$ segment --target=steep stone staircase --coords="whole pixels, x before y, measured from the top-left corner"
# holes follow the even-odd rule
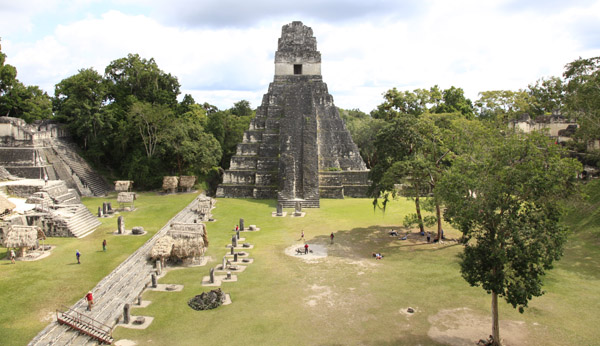
[[[77,205],[70,208],[72,212],[71,216],[66,218],[67,227],[73,235],[78,238],[82,238],[92,233],[101,223],[84,205]]]
[[[95,172],[91,168],[83,158],[77,154],[76,148],[74,144],[62,139],[52,139],[52,153],[48,154],[54,155],[66,164],[76,176],[75,182],[81,184],[77,188],[82,190],[82,195],[104,196],[113,189],[106,183],[106,181]],[[85,193],[87,189],[90,193]]]

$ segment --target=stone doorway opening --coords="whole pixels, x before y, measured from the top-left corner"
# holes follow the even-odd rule
[[[302,64],[294,64],[294,75],[301,75],[302,73]]]

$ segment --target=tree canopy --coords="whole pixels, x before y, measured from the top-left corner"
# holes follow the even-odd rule
[[[464,252],[461,257],[461,274],[471,286],[480,286],[492,295],[493,338],[499,344],[498,306],[497,298],[501,297],[521,311],[533,297],[542,295],[543,275],[561,255],[566,238],[566,230],[559,221],[561,213],[560,200],[575,191],[575,180],[582,167],[576,160],[564,158],[561,147],[555,144],[541,133],[526,134],[509,132],[503,133],[492,128],[481,127],[472,129],[478,131],[477,138],[484,139],[466,153],[457,156],[452,166],[436,188],[446,205],[445,218],[463,233]]]
[[[37,86],[26,86],[17,79],[17,69],[13,66],[6,63],[6,55],[0,51],[0,115],[21,118],[30,123],[36,120],[48,119],[52,117],[52,102],[50,97],[41,89]]]

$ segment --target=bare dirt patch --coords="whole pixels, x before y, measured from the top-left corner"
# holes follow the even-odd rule
[[[309,263],[313,263],[318,262],[318,260],[322,259],[327,257],[327,247],[323,245],[309,243],[309,250],[312,250],[308,254],[304,254],[304,243],[297,243],[285,249],[285,253],[286,255],[299,258]],[[297,249],[301,249],[302,251],[301,253],[297,253]]]
[[[481,339],[487,339],[491,332],[491,316],[487,316],[479,314],[468,308],[459,308],[455,309],[440,310],[437,314],[429,317],[428,320],[431,324],[428,335],[431,339],[444,344],[456,346],[471,346]],[[501,320],[500,325],[502,344],[506,346],[522,345],[525,341],[527,336],[526,322]]]
[[[321,286],[313,284],[310,288],[313,294],[305,298],[305,302],[308,306],[312,307],[319,306],[324,306],[333,307],[335,304],[335,296],[330,287],[326,286]]]

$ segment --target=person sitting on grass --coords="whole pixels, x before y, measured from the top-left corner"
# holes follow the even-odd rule
[[[398,236],[398,234],[396,230],[391,230],[389,233],[390,236]]]
[[[372,256],[377,259],[382,259],[384,256],[380,253],[372,253]]]

